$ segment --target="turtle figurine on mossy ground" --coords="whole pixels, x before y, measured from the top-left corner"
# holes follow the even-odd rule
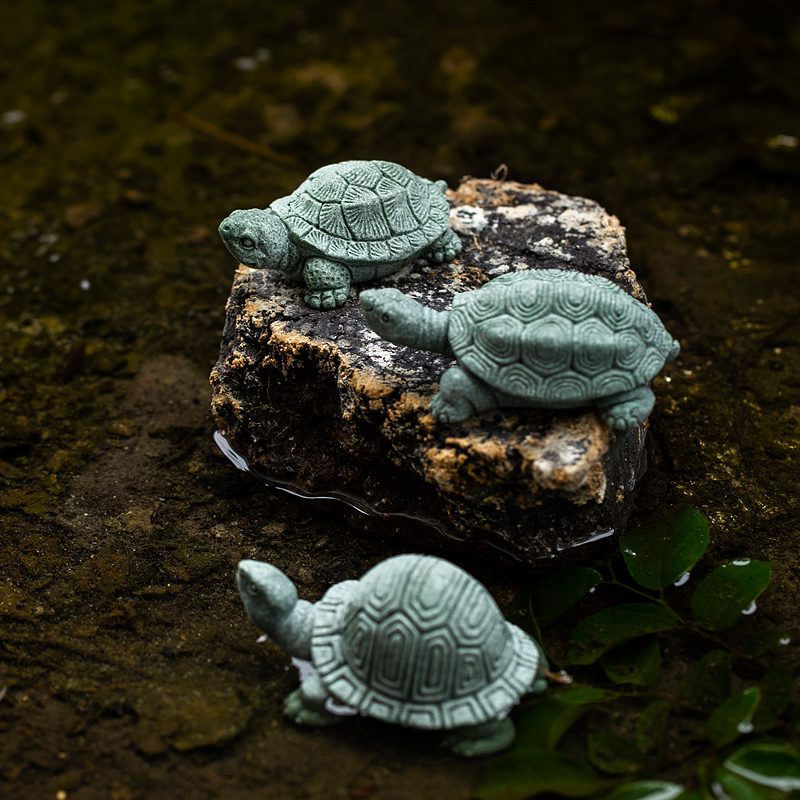
[[[221,223],[219,230],[227,248],[243,265],[254,268],[275,268],[289,278],[306,283],[305,301],[314,308],[329,309],[341,306],[347,298],[350,285],[385,276],[420,257],[438,263],[454,259],[463,250],[459,238],[449,227],[449,205],[444,181],[431,182],[394,163],[383,161],[348,161],[322,167],[310,175],[291,195],[276,200],[266,209],[236,210]]]
[[[504,407],[532,407],[555,409],[595,405],[605,423],[616,429],[633,428],[645,422],[656,400],[648,382],[679,352],[679,343],[668,334],[654,311],[605,278],[567,270],[531,269],[497,277],[478,289],[456,295],[450,312],[439,312],[423,306],[395,289],[364,290],[359,297],[368,324],[382,337],[392,342],[454,356],[458,362],[441,376],[439,391],[430,404],[431,415],[443,422],[457,422],[484,411]]]
[[[352,712],[405,727],[445,731],[443,745],[459,755],[474,756],[492,753],[511,745],[515,736],[514,724],[506,716],[523,695],[546,689],[546,663],[537,643],[518,627],[506,621],[485,587],[459,567],[437,557],[407,554],[389,558],[371,569],[359,581],[349,580],[333,585],[316,605],[298,598],[294,585],[284,573],[270,564],[250,560],[240,561],[237,571],[238,589],[251,621],[291,656],[311,662],[312,670],[284,703],[284,714],[301,725],[330,725],[343,719],[333,712],[343,705]]]

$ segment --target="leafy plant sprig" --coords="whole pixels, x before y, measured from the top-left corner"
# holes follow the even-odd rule
[[[493,762],[484,774],[475,796],[481,800],[521,800],[543,794],[625,800],[777,800],[800,795],[800,754],[780,732],[796,735],[800,728],[800,701],[794,705],[792,725],[781,721],[789,708],[797,664],[786,664],[773,657],[790,638],[780,630],[765,630],[748,637],[743,649],[736,649],[721,635],[754,610],[756,601],[771,581],[771,563],[743,558],[715,567],[692,591],[688,604],[689,615],[678,613],[666,599],[667,589],[688,585],[689,574],[706,551],[709,541],[708,523],[696,509],[686,507],[658,523],[627,532],[619,540],[619,553],[597,568],[566,567],[547,574],[508,610],[510,618],[533,634],[544,647],[543,631],[586,595],[608,586],[626,590],[636,601],[609,605],[579,621],[569,636],[565,665],[571,670],[600,667],[609,681],[602,687],[576,684],[551,692],[531,704],[520,718],[514,749]],[[662,673],[662,645],[666,634],[699,636],[711,645],[686,678],[681,692],[659,693],[652,688]],[[616,715],[624,702],[641,705],[632,735],[583,730],[585,758],[557,750],[560,740],[590,711]],[[698,789],[689,791],[675,783],[646,779],[654,773],[694,759],[698,762]],[[666,744],[670,724],[676,725],[679,713],[702,729],[686,747],[669,753]],[[734,663],[745,664],[750,685],[734,694]],[[630,576],[619,577],[620,560]],[[685,602],[687,589],[677,595]]]

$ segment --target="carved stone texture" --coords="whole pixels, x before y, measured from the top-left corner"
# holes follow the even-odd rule
[[[387,559],[372,568],[359,581],[349,580],[333,585],[315,605],[298,599],[296,590],[286,575],[269,563],[247,560],[238,563],[237,586],[250,619],[291,656],[310,661],[314,670],[284,702],[284,713],[299,724],[326,725],[339,721],[328,700],[345,706],[345,713],[355,713],[407,727],[452,732],[444,744],[462,756],[485,755],[507,747],[514,739],[514,724],[504,718],[524,695],[546,689],[542,654],[537,643],[518,627],[506,621],[486,588],[461,568],[443,559],[425,555],[403,554]]]
[[[219,231],[230,252],[248,267],[279,269],[286,277],[306,282],[305,300],[316,309],[328,309],[341,306],[347,299],[351,283],[359,283],[382,277],[419,257],[438,263],[450,260],[461,252],[461,241],[449,228],[449,208],[444,181],[431,182],[414,174],[400,165],[384,161],[348,161],[319,168],[289,196],[274,201],[268,209],[236,210],[221,223]]]
[[[620,430],[642,425],[652,410],[656,398],[648,384],[666,362],[678,355],[679,348],[653,311],[606,278],[563,269],[527,269],[499,276],[477,289],[456,296],[451,312],[436,312],[393,288],[366,290],[358,298],[368,324],[384,338],[395,343],[455,356],[459,362],[440,377],[440,390],[430,403],[431,414],[442,422],[457,422],[491,409],[529,407],[559,409],[596,405],[604,422]]]
[[[493,411],[455,423],[439,423],[428,411],[441,375],[454,360],[438,354],[396,345],[379,338],[367,325],[354,296],[340,308],[317,312],[302,302],[302,288],[273,271],[238,268],[230,298],[219,360],[211,374],[213,411],[220,431],[250,466],[269,481],[309,495],[339,496],[369,511],[422,518],[454,537],[485,541],[530,563],[617,532],[627,523],[634,488],[643,471],[646,424],[623,431],[610,430],[593,409],[554,410],[510,409]],[[478,287],[501,274],[534,268],[567,268],[608,278],[642,302],[647,302],[627,259],[624,228],[593,201],[544,190],[540,186],[469,178],[449,194],[452,227],[464,242],[463,254],[451,263],[435,266],[419,260],[366,287],[393,286],[435,310],[449,309],[455,294]]]

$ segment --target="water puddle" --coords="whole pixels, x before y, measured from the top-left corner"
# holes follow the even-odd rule
[[[581,539],[565,544],[559,541],[556,546],[556,552],[561,552],[589,544],[592,544],[610,537],[615,534],[615,528],[608,528],[604,529],[598,529],[591,532]]]
[[[333,490],[322,493],[310,493],[296,484],[270,476],[250,464],[248,460],[235,449],[228,438],[219,431],[215,431],[213,437],[215,444],[236,468],[251,475],[264,485],[302,499],[316,501],[338,501],[366,516],[388,519],[406,520],[433,528],[444,537],[461,542],[471,541],[491,546],[517,561],[522,560],[517,554],[494,541],[489,541],[479,537],[467,539],[444,526],[438,521],[430,518],[396,511],[380,511],[361,498],[339,490]],[[540,556],[542,560],[556,557],[558,553],[601,541],[614,535],[616,529],[606,528],[592,531],[583,537],[566,543],[559,539],[556,543],[554,552]]]
[[[260,482],[269,487],[303,499],[315,501],[339,501],[364,515],[385,518],[395,518],[409,520],[432,527],[448,538],[460,541],[465,541],[464,537],[459,536],[432,519],[404,513],[379,511],[362,499],[338,490],[334,490],[319,494],[309,493],[297,485],[290,482],[279,480],[250,465],[247,459],[235,450],[228,439],[220,431],[215,431],[213,437],[216,444],[224,455],[240,470],[250,474]]]

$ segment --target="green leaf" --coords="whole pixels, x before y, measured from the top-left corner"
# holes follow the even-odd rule
[[[791,639],[785,632],[778,630],[766,630],[754,634],[748,637],[745,643],[744,648],[745,652],[754,657],[758,657],[773,649],[790,644]]]
[[[733,626],[741,617],[743,613],[749,612],[756,599],[769,583],[771,575],[771,563],[747,559],[743,559],[719,567],[706,577],[697,588],[691,600],[691,610],[694,617],[702,627],[714,631],[724,631]]]
[[[474,796],[480,800],[521,800],[536,795],[549,792],[569,797],[582,797],[598,792],[607,786],[606,781],[599,776],[584,762],[566,754],[540,749],[531,748],[522,750],[515,750],[491,764],[483,774]]]
[[[583,567],[569,567],[560,569],[541,577],[531,591],[531,610],[542,625],[550,624],[602,581],[602,576],[596,570]]]
[[[533,706],[523,713],[518,723],[515,744],[516,749],[537,749],[554,750],[564,733],[590,708],[601,702],[618,697],[616,693],[590,687],[576,687],[557,692],[540,699]]]
[[[616,683],[628,683],[636,685],[648,685],[653,683],[658,679],[661,663],[661,655],[659,641],[654,637],[646,637],[633,640],[613,648],[604,656],[601,663],[607,676]]]
[[[709,536],[708,523],[699,511],[687,506],[660,522],[627,532],[619,539],[619,546],[626,564],[633,578],[646,589],[657,590],[665,588],[679,579],[681,575],[691,569],[708,548]]]
[[[689,700],[703,710],[708,711],[717,706],[731,695],[732,685],[732,663],[730,654],[721,650],[714,650],[704,655],[695,667],[684,685],[684,692]]]
[[[601,611],[581,621],[574,630],[570,642],[570,647],[567,659],[570,664],[591,664],[612,647],[640,636],[672,629],[679,625],[680,621],[676,615],[665,607],[652,603],[630,603],[617,605]]]
[[[755,686],[725,700],[719,707],[713,711],[706,724],[706,729],[709,739],[718,749],[730,743],[743,734],[750,733],[753,729],[752,718],[759,704],[761,695],[759,687]]]
[[[506,619],[519,627],[534,638],[538,640],[540,633],[537,629],[535,620],[533,618],[531,610],[531,594],[529,589],[524,589],[518,592],[510,603],[503,608],[503,613]]]
[[[789,706],[794,681],[793,672],[790,668],[783,664],[778,663],[774,665],[765,672],[759,684],[762,694],[761,703],[753,719],[756,730],[763,730],[768,729],[777,721],[777,717]]]
[[[575,686],[556,692],[552,696],[557,698],[564,703],[577,704],[589,704],[601,702],[617,698],[619,694],[615,692],[590,686]]]
[[[719,769],[714,772],[714,779],[722,788],[727,796],[733,800],[771,800],[772,792],[763,788],[732,773],[724,769]]]
[[[749,743],[735,752],[722,765],[731,772],[761,786],[773,788],[783,792],[788,792],[800,789],[800,754],[789,745],[764,743]]]
[[[590,708],[592,704],[566,703],[555,696],[549,696],[542,699],[523,713],[518,722],[515,743],[517,749],[537,749],[554,750],[564,733]]]
[[[606,796],[601,800],[674,800],[683,794],[684,790],[682,786],[672,783],[650,780],[633,781],[619,787]]]
[[[603,772],[615,775],[628,774],[640,771],[645,763],[645,757],[634,742],[613,734],[601,732],[590,734],[588,738],[588,756],[591,763]]]
[[[657,700],[647,706],[641,713],[636,723],[635,734],[636,740],[640,750],[645,753],[656,752],[662,750],[668,717],[671,710],[671,702],[664,700]]]

